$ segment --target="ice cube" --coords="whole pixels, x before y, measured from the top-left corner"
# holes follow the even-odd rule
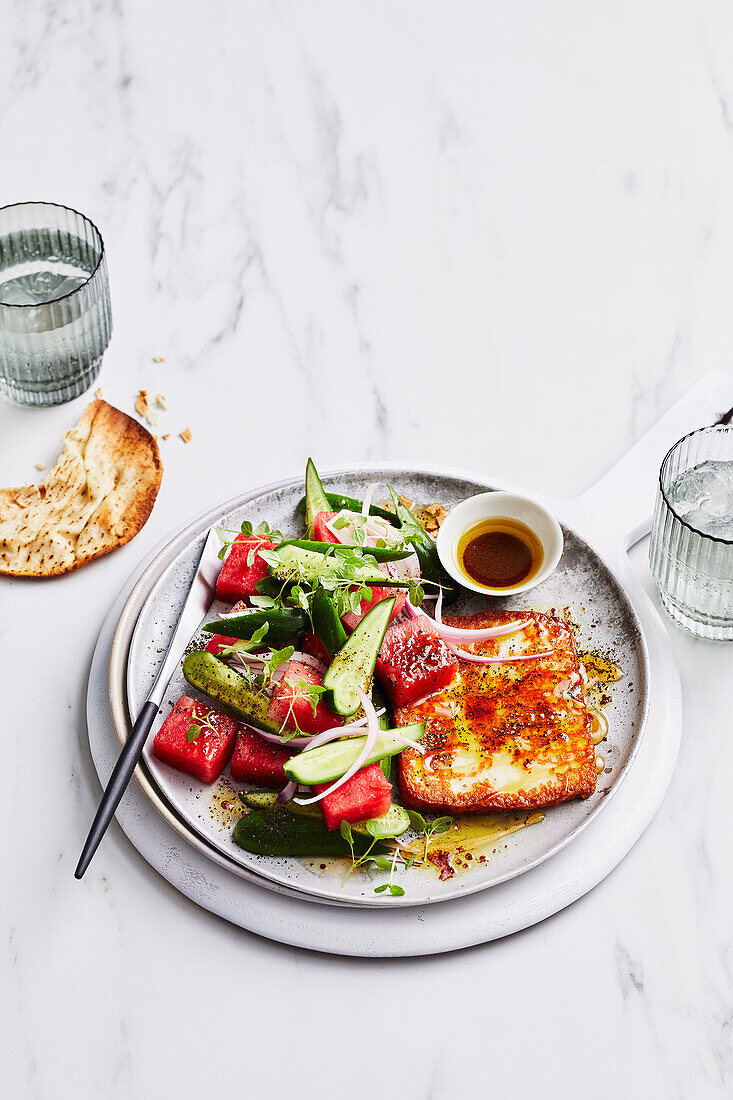
[[[733,461],[708,460],[680,474],[671,485],[668,496],[674,510],[692,526],[705,533],[726,537],[733,534]]]

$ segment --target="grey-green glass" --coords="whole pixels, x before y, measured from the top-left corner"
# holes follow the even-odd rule
[[[99,373],[102,356],[108,344],[112,327],[106,262],[102,238],[96,226],[77,211],[52,203],[33,202],[0,207],[0,395],[19,405],[49,406],[70,400],[87,390]]]
[[[718,640],[733,640],[733,540],[706,533],[686,520],[670,500],[670,491],[680,475],[708,461],[733,463],[733,427],[716,425],[698,430],[680,440],[668,453],[661,468],[650,549],[650,567],[666,610],[679,624],[700,637]]]

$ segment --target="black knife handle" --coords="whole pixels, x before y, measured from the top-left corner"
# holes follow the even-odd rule
[[[113,816],[138,762],[146,740],[159,709],[156,703],[149,700],[144,705],[121,752],[108,782],[82,851],[75,873],[76,880],[82,878]]]

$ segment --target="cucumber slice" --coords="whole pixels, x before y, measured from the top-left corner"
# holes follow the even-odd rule
[[[277,793],[272,791],[244,791],[239,793],[242,802],[251,809],[274,812],[291,813],[322,821],[321,812],[317,804],[306,806],[300,806],[295,803],[282,804],[277,802]],[[380,837],[385,839],[400,836],[409,828],[409,815],[403,807],[393,804],[386,813],[370,821],[378,825]],[[352,832],[366,836],[371,835],[366,828],[367,821],[352,824]]]
[[[329,832],[323,821],[303,815],[265,811],[253,811],[243,816],[234,828],[234,840],[241,847],[254,854],[269,856],[351,856],[350,844],[337,831]],[[355,854],[362,855],[369,849],[376,855],[390,851],[384,844],[376,843],[372,848],[372,838],[355,833],[352,838]]]
[[[344,576],[343,563],[334,555],[326,555],[294,544],[283,544],[276,550],[267,552],[267,556],[274,555],[278,560],[277,564],[267,563],[271,577],[276,577],[281,582],[291,581],[304,582],[314,586],[324,578],[336,576],[340,578]],[[366,558],[361,564],[350,567],[351,571],[347,577],[355,583],[372,586],[409,587],[409,581],[389,578],[378,570],[377,565]]]
[[[329,656],[333,658],[346,642],[348,637],[340,619],[333,601],[325,589],[318,587],[315,592],[312,603],[311,610],[314,630],[327,650]]]
[[[333,554],[335,549],[357,551],[368,555],[378,562],[390,562],[405,559],[413,555],[413,549],[398,549],[390,546],[378,547],[369,545],[345,544],[338,544],[330,542],[323,542],[306,539],[290,539],[280,543],[273,549],[278,550],[286,546],[295,546],[322,554]]]
[[[366,742],[366,737],[360,736],[334,742],[311,749],[307,749],[286,761],[284,769],[289,779],[308,785],[328,783],[341,777],[353,765]],[[364,762],[363,767],[399,753],[405,748],[403,743],[390,736],[390,730],[378,736],[373,749]],[[424,736],[425,726],[423,722],[393,731],[403,734],[413,740],[419,740]]]
[[[203,651],[194,651],[184,658],[182,669],[186,680],[195,688],[220,703],[230,712],[247,723],[268,732],[278,733],[280,728],[278,723],[268,718],[267,713],[270,701],[266,694],[249,685],[247,681],[210,653]]]
[[[352,825],[352,832],[367,835],[371,835],[366,828],[367,824],[378,824],[380,839],[387,839],[401,836],[410,826],[409,814],[406,809],[394,803],[387,812],[379,817],[373,819],[369,822],[360,822]]]
[[[268,629],[262,643],[268,647],[292,641],[308,629],[309,620],[307,614],[301,608],[287,607],[282,609],[266,610],[253,610],[205,624],[202,630],[248,641],[258,629],[267,623]]]
[[[342,716],[350,716],[356,713],[361,705],[356,686],[366,691],[371,681],[377,658],[395,602],[394,598],[379,601],[363,618],[345,644],[335,656],[324,677],[323,684],[330,692],[329,707]]]
[[[306,525],[309,536],[313,534],[313,525],[315,517],[318,513],[331,510],[324,488],[313,461],[309,458],[306,465],[305,480]]]

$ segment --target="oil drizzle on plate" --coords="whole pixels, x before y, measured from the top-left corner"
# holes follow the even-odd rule
[[[414,855],[416,867],[437,872],[442,881],[486,863],[489,854],[494,854],[500,840],[527,827],[545,821],[545,815],[537,810],[527,814],[466,815],[455,819],[449,830],[429,842],[425,861],[425,841],[420,837],[408,844],[400,845],[401,853],[408,858]],[[491,853],[486,852],[491,847]]]

